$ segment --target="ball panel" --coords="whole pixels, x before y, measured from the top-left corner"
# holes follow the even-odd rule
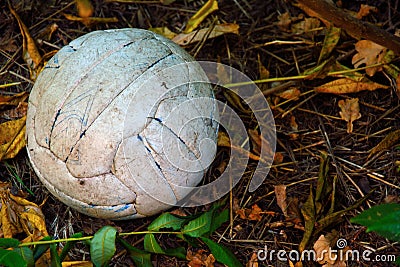
[[[134,136],[123,140],[116,154],[114,164],[114,173],[117,178],[130,189],[136,193],[137,197],[135,206],[139,213],[148,216],[169,208],[177,202],[176,196],[167,181],[150,152],[151,148],[146,146],[143,141],[142,137],[138,136]],[[170,203],[169,205],[165,203]]]

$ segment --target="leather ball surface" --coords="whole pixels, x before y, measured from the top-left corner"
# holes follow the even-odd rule
[[[61,49],[47,64],[38,77],[30,94],[27,119],[27,150],[32,165],[39,179],[53,195],[67,205],[89,216],[111,219],[127,219],[153,215],[171,207],[190,193],[191,189],[199,183],[215,155],[218,126],[216,120],[218,113],[213,97],[212,89],[202,68],[188,53],[171,41],[150,31],[135,29],[119,29],[92,32],[80,37]]]

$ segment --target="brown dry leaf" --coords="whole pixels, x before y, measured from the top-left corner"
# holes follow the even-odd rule
[[[316,258],[321,260],[318,260],[318,263],[322,264],[322,267],[345,267],[347,266],[346,262],[337,255],[337,249],[336,251],[332,250],[333,245],[334,246],[336,238],[335,234],[331,233],[330,233],[325,236],[326,235],[321,235],[318,239],[314,244],[313,248],[316,254]],[[346,255],[344,253],[347,249],[347,247],[341,251],[342,255]]]
[[[376,7],[363,4],[361,4],[360,10],[358,12],[356,16],[356,18],[360,19],[370,14],[370,12],[378,13],[378,9]]]
[[[92,267],[93,265],[93,263],[89,261],[65,261],[61,263],[62,267]]]
[[[276,185],[278,186],[274,186],[274,190],[277,202],[277,204],[280,208],[282,211],[286,219],[287,215],[288,217],[287,211],[288,205],[286,201],[287,200],[286,191],[287,186],[283,185]]]
[[[1,221],[0,237],[11,238],[18,234],[24,232],[28,236],[22,242],[27,242],[36,241],[48,235],[46,228],[44,215],[39,207],[35,204],[21,197],[11,194],[11,183],[0,182],[0,188],[1,208],[0,209]]]
[[[35,80],[38,74],[38,70],[41,63],[42,58],[37,47],[35,42],[31,35],[30,36],[29,30],[26,26],[22,21],[19,16],[13,8],[9,4],[9,8],[11,12],[17,20],[21,33],[23,37],[23,58],[26,63],[27,63],[30,73],[30,79]]]
[[[193,267],[203,267],[201,266],[210,267],[214,267],[215,259],[213,255],[211,254],[207,255],[207,254],[206,250],[201,249],[195,252],[191,251],[193,250],[188,249],[186,257],[187,260],[189,261],[188,266]]]
[[[290,29],[290,27],[292,20],[289,12],[285,12],[285,13],[278,15],[278,21],[277,25],[280,29],[280,30],[288,32]]]
[[[273,164],[277,165],[275,164],[279,164],[283,162],[284,157],[282,153],[280,152],[276,152],[274,153]]]
[[[297,35],[306,34],[313,36],[317,33],[315,29],[320,28],[320,20],[319,20],[315,18],[305,18],[304,20],[299,22],[292,25],[291,29],[294,34],[299,34]]]
[[[83,18],[87,18],[92,16],[94,12],[94,8],[90,0],[75,0],[75,4],[78,12],[79,17]]]
[[[260,207],[256,204],[254,204],[251,209],[244,208],[240,209],[237,207],[234,209],[236,213],[242,219],[253,221],[261,221],[262,217],[261,215],[264,214],[275,215],[275,213],[274,212],[262,211]]]
[[[217,145],[221,147],[227,147],[235,150],[238,151],[244,155],[248,155],[249,158],[257,161],[260,160],[260,157],[248,151],[241,147],[232,146],[230,142],[229,136],[226,133],[222,132],[218,132],[218,140]]]
[[[379,63],[384,63],[384,59],[388,49],[371,41],[367,40],[362,40],[355,43],[355,48],[358,53],[353,56],[352,63],[356,69],[357,68],[364,63],[368,68],[368,66]],[[369,76],[373,76],[377,72],[382,70],[382,66],[378,66],[376,67],[372,67],[365,70]]]
[[[118,22],[118,18],[114,17],[110,18],[92,17],[83,18],[79,17],[69,14],[63,13],[65,14],[63,14],[65,18],[71,21],[78,21],[89,27],[96,24],[101,23],[111,23]]]
[[[22,148],[25,147],[25,134],[26,126],[25,128],[26,120],[26,116],[25,116],[17,120],[8,121],[0,124],[0,161],[5,159],[9,159],[15,157]]]
[[[188,33],[184,33],[176,35],[172,40],[174,42],[182,46],[190,45],[191,44],[202,41],[204,38],[211,39],[220,36],[224,34],[229,33],[239,34],[239,25],[234,23],[225,23],[227,24],[222,24],[214,25],[216,26],[210,28],[206,28]]]
[[[4,95],[0,95],[0,106],[6,106],[11,105],[15,106],[24,101],[28,98],[29,94],[28,92],[20,92],[22,93],[18,93],[11,96]]]
[[[390,133],[381,141],[371,150],[367,158],[367,160],[372,156],[382,151],[391,148],[394,144],[398,143],[397,142],[400,138],[400,130],[397,130]]]
[[[298,124],[297,124],[295,116],[292,115],[290,118],[290,126],[293,131],[298,131]]]
[[[17,107],[16,107],[13,109],[6,110],[2,112],[0,112],[1,116],[7,119],[17,119],[26,116],[28,107],[28,103],[24,102],[20,102]]]
[[[246,263],[246,267],[257,267],[259,266],[257,253],[255,252],[254,252],[251,257],[249,261]]]
[[[315,91],[321,93],[345,94],[350,93],[355,93],[366,90],[372,91],[378,89],[388,89],[389,86],[384,85],[373,82],[365,78],[359,77],[361,78],[341,78],[327,83],[315,88]]]
[[[197,11],[189,20],[184,31],[184,33],[189,33],[196,29],[201,22],[210,14],[215,11],[218,10],[218,4],[217,0],[208,0],[202,7],[202,8]]]
[[[289,99],[293,99],[293,100],[297,99],[300,95],[301,94],[300,90],[296,87],[290,87],[290,88],[282,92],[277,94],[277,96],[281,97],[281,98],[289,100]]]
[[[256,129],[248,129],[248,133],[251,141],[252,146],[252,150],[253,150],[255,154],[260,155],[261,151],[261,141],[262,143],[261,137],[259,133]]]
[[[340,100],[338,103],[338,105],[341,110],[339,113],[342,119],[348,122],[347,127],[347,133],[352,133],[353,129],[353,122],[361,117],[361,115],[359,112],[359,107],[358,98],[350,98],[352,99]]]
[[[318,239],[314,244],[313,248],[316,254],[316,258],[320,259],[322,259],[317,262],[324,265],[328,264],[333,265],[336,261],[331,257],[328,255],[332,255],[336,254],[332,252],[331,243],[332,240],[327,239],[324,235],[321,235]],[[326,253],[329,252],[331,253]]]

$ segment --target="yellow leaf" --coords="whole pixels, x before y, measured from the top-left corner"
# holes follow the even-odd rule
[[[109,23],[118,22],[118,19],[115,17],[109,18],[91,17],[83,18],[79,17],[69,14],[63,13],[65,14],[63,14],[66,19],[73,21],[78,21],[82,23],[86,26],[91,26],[95,24],[102,23]]]
[[[394,145],[400,138],[400,130],[397,130],[390,133],[380,142],[371,150],[367,158],[368,159],[372,156],[384,150],[388,149]]]
[[[45,218],[40,208],[35,204],[21,197],[11,194],[11,187],[10,183],[0,182],[0,188],[1,208],[0,212],[1,218],[1,231],[4,237],[10,238],[20,233],[25,232],[27,236],[23,242],[32,241],[36,241],[48,235],[45,224]]]
[[[367,67],[379,63],[383,63],[383,59],[384,59],[388,49],[371,41],[367,40],[362,40],[355,43],[355,48],[358,53],[354,55],[352,59],[352,63],[356,69],[357,68],[364,63]],[[370,76],[373,76],[377,72],[382,70],[382,66],[376,66],[378,67],[373,67],[366,69],[366,73]]]
[[[172,40],[173,41],[179,45],[183,46],[192,44],[198,42],[202,41],[204,38],[211,39],[222,35],[227,33],[231,33],[238,34],[239,26],[238,24],[228,23],[226,24],[219,24],[212,28],[206,28],[192,32],[188,33],[184,33],[176,35]]]
[[[78,12],[79,17],[83,18],[87,18],[93,15],[94,11],[94,10],[93,6],[90,0],[75,0],[75,4]]]
[[[27,64],[30,72],[30,76],[32,80],[35,80],[38,74],[37,70],[38,70],[42,58],[36,46],[36,44],[34,40],[31,36],[29,32],[29,30],[26,26],[22,21],[19,16],[13,8],[9,4],[9,8],[11,12],[17,20],[21,33],[23,37],[23,58],[24,60]]]
[[[9,105],[17,106],[19,103],[25,101],[29,95],[29,93],[27,92],[22,92],[11,96],[1,95],[0,96],[0,106]]]
[[[189,33],[196,29],[201,22],[211,13],[217,10],[218,10],[218,4],[217,0],[208,0],[203,6],[203,7],[194,14],[189,20],[184,31],[184,33]]]
[[[62,267],[92,267],[93,265],[93,263],[89,261],[65,261],[67,262],[62,262]]]
[[[384,85],[373,82],[365,78],[354,79],[348,78],[342,78],[327,83],[315,88],[315,91],[321,93],[345,94],[350,93],[354,93],[366,90],[372,91],[378,89],[386,89],[390,87],[385,85]]]
[[[155,28],[149,28],[148,30],[152,31],[153,32],[161,35],[169,39],[173,39],[177,34],[173,32],[167,27],[157,27]]]
[[[358,98],[354,98],[352,99],[340,100],[338,103],[339,108],[340,106],[341,111],[339,112],[342,119],[348,122],[347,129],[347,133],[352,133],[353,129],[353,122],[361,117],[361,115],[359,112],[359,107]]]
[[[9,121],[0,124],[0,161],[6,159],[12,158],[16,156],[21,149],[25,146],[25,130],[26,116],[25,116],[17,120]]]

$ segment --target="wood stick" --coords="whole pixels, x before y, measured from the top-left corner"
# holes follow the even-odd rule
[[[316,13],[317,16],[321,19],[326,20],[332,23],[337,27],[344,29],[349,34],[356,38],[369,40],[387,48],[393,51],[398,55],[400,55],[400,38],[385,31],[372,24],[360,20],[352,16],[341,9],[336,7],[332,1],[328,0],[297,0],[299,8],[300,8],[307,12],[307,8]]]

